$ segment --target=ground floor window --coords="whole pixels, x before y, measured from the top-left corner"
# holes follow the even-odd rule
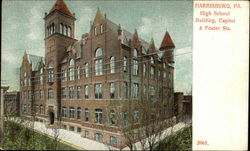
[[[95,139],[95,141],[102,142],[103,142],[103,135],[99,133],[95,133],[94,137]]]
[[[76,129],[72,126],[70,126],[69,129],[70,131],[74,131]]]
[[[110,144],[113,146],[117,146],[117,138],[113,136],[110,136]]]
[[[85,130],[85,134],[84,137],[87,138],[89,137],[90,133],[88,130]]]
[[[82,130],[82,128],[78,127],[77,126],[77,131],[79,134]]]
[[[63,125],[63,129],[67,130],[67,125]]]

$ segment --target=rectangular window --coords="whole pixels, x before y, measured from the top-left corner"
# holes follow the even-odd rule
[[[63,88],[61,89],[62,93],[61,91],[62,98],[66,98],[67,97],[66,88]]]
[[[78,107],[77,110],[77,119],[81,119],[82,113],[81,107]]]
[[[128,83],[126,82],[124,82],[124,99],[127,99],[128,97]]]
[[[138,69],[138,60],[133,60],[133,75],[138,75],[139,70]]]
[[[48,72],[48,82],[53,82],[54,80],[54,70],[53,69],[49,69]]]
[[[117,138],[113,136],[110,136],[110,144],[113,146],[117,146]]]
[[[74,108],[74,107],[70,107],[70,118],[74,118],[74,113],[75,115]]]
[[[99,142],[103,142],[103,138],[102,134],[98,133],[95,133],[94,137],[95,139],[95,141]]]
[[[82,95],[82,90],[81,86],[78,86],[77,89],[77,98],[80,99]]]
[[[95,87],[95,98],[98,99],[102,99],[102,89],[103,85],[101,84],[96,84]]]
[[[138,99],[139,97],[139,84],[137,83],[133,83],[133,97],[134,99]]]
[[[75,127],[71,126],[69,128],[70,131],[75,131]]]
[[[110,110],[110,124],[113,125],[116,123],[115,115],[115,111],[114,110]]]
[[[144,63],[143,66],[143,75],[145,78],[146,74],[146,63]]]
[[[68,81],[67,80],[67,71],[66,70],[62,70],[61,76],[62,80],[62,82]]]
[[[90,134],[90,132],[88,130],[85,130],[85,136],[83,137],[88,138]]]
[[[39,98],[42,99],[43,97],[43,91],[41,90],[39,90]]]
[[[63,118],[67,117],[67,108],[66,107],[62,107],[62,117],[65,117]]]
[[[90,113],[88,108],[85,108],[85,121],[89,121],[90,119],[89,120],[90,116]]]
[[[103,72],[102,59],[97,59],[95,62],[95,75],[102,75],[103,74],[102,70]]]
[[[126,111],[124,112],[123,112],[122,116],[123,114],[123,123],[126,127],[128,124],[128,112]]]
[[[67,130],[67,125],[63,125],[63,129]]]
[[[115,83],[110,83],[110,97],[111,99],[115,98],[115,91],[116,93],[115,87]]]
[[[81,71],[80,66],[78,66],[77,69],[77,79],[80,79],[80,73],[81,75],[80,69]]]
[[[102,120],[103,114],[102,109],[95,109],[95,123],[102,124]]]
[[[53,89],[48,89],[48,99],[53,99],[54,97],[54,93]]]
[[[69,87],[69,98],[74,98],[74,87]]]
[[[88,99],[89,97],[89,86],[87,85],[85,85],[85,98]]]
[[[77,127],[77,132],[80,133],[81,133],[82,129],[83,128]]]
[[[150,70],[151,78],[151,79],[155,79],[155,67],[153,66],[151,66],[151,72]]]

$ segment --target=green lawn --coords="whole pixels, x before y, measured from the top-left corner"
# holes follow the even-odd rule
[[[159,144],[154,150],[174,151],[191,151],[192,149],[192,127],[187,127],[189,128],[186,128],[175,135],[169,138],[167,138],[159,143]]]
[[[2,147],[6,150],[77,150],[77,149],[58,141],[43,134],[38,133],[29,128],[27,128],[19,124],[12,122],[7,121],[9,122],[5,122],[5,127],[4,131],[5,135],[4,146]]]

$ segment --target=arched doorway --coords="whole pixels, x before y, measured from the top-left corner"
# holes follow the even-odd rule
[[[54,117],[55,117],[53,112],[50,112],[49,114],[50,120],[50,124],[53,125],[54,123]]]

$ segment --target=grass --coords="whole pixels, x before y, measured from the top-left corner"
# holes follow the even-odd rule
[[[3,148],[6,150],[77,150],[77,149],[61,142],[57,139],[51,138],[44,134],[39,133],[35,131],[20,124],[14,123],[15,122],[6,121],[5,124],[4,134],[5,136],[4,144]]]
[[[192,151],[192,127],[189,127],[184,129],[175,135],[169,138],[167,138],[160,142],[156,148],[154,150],[174,151]]]

